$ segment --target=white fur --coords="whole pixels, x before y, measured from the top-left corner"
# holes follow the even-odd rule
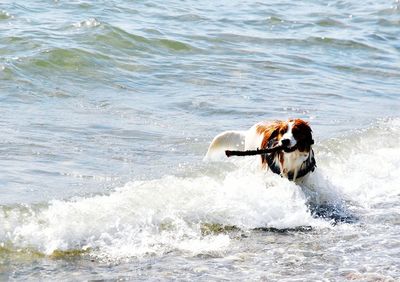
[[[309,152],[301,152],[297,150],[296,151],[289,153],[284,153],[283,156],[284,160],[284,164],[281,168],[282,175],[287,176],[288,171],[294,171],[293,180],[294,181],[296,180],[298,172],[303,162],[306,161],[309,156]]]

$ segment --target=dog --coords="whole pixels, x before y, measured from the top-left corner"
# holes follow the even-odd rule
[[[259,122],[246,131],[226,131],[216,136],[211,143],[208,149],[205,159],[212,159],[226,150],[251,150],[272,148],[278,146],[282,149],[261,155],[261,167],[265,169],[269,169],[273,172],[291,180],[295,181],[314,171],[316,164],[312,147],[314,143],[312,136],[312,130],[308,123],[301,119],[290,119],[286,121]]]

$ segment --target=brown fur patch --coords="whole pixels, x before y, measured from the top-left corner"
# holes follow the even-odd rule
[[[311,128],[308,123],[300,119],[296,119],[294,120],[290,120],[294,122],[294,124],[292,130],[293,135],[297,142],[297,146],[299,151],[302,152],[309,152],[313,143],[312,136],[312,132]]]

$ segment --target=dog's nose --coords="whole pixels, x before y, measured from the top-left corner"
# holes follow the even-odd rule
[[[281,142],[282,146],[287,147],[290,145],[290,140],[288,139],[282,139]]]

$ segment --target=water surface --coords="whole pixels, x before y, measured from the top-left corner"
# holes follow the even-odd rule
[[[6,1],[0,4],[0,276],[5,279],[100,279],[269,280],[323,279],[396,280],[400,275],[399,208],[399,164],[400,14],[398,1],[296,1],[218,1],[96,1]],[[213,163],[203,162],[203,157],[212,138],[223,130],[244,130],[260,120],[291,118],[303,118],[310,121],[316,139],[317,171],[299,185],[260,171],[252,158]]]

